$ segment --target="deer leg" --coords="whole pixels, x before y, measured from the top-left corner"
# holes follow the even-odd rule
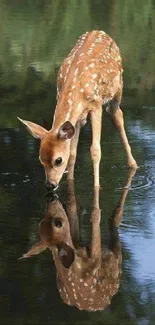
[[[75,127],[75,133],[73,139],[71,140],[70,151],[70,155],[68,163],[68,175],[67,179],[69,180],[70,179],[74,179],[74,168],[76,160],[77,153],[77,149],[79,137],[80,131],[80,122],[78,122]]]
[[[101,211],[99,205],[99,187],[94,187],[94,207],[91,214],[92,232],[92,238],[90,248],[90,256],[94,259],[99,261],[101,257],[101,234],[100,227]]]
[[[67,214],[70,226],[70,230],[73,243],[73,245],[77,246],[76,245],[79,241],[79,222],[77,209],[77,205],[75,193],[74,188],[74,180],[68,180],[67,186],[68,184],[67,190],[68,188],[67,203],[66,207],[67,211]]]
[[[113,111],[111,111],[111,115],[114,122],[120,133],[121,138],[123,143],[124,148],[126,153],[128,166],[135,169],[137,168],[137,164],[132,155],[131,150],[125,130],[124,126],[124,122],[123,113],[122,111],[119,107]]]
[[[101,145],[100,147],[101,133],[102,115],[102,106],[93,111],[93,109],[90,114],[91,119],[92,131],[92,144],[90,149],[92,161],[93,161],[94,177],[94,186],[100,186],[99,179],[99,168],[101,157]]]
[[[124,206],[129,189],[131,185],[132,179],[134,177],[136,170],[130,169],[128,175],[126,183],[122,190],[121,196],[111,216],[109,220],[109,224],[110,240],[110,248],[117,256],[121,251],[121,247],[119,237],[118,230],[117,230],[119,226],[122,219],[123,211]]]

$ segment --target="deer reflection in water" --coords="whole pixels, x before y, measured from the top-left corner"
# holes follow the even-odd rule
[[[93,311],[102,310],[109,305],[113,296],[117,293],[120,283],[122,257],[121,252],[121,247],[117,228],[121,222],[124,204],[135,171],[130,170],[126,184],[121,193],[121,196],[118,203],[109,219],[109,227],[110,241],[108,250],[101,246],[101,236],[100,227],[101,211],[99,207],[99,188],[94,188],[94,200],[93,209],[91,214],[92,232],[92,238],[89,250],[85,247],[79,247],[76,245],[79,233],[76,200],[74,193],[74,186],[73,181],[68,181],[68,199],[66,213],[60,201],[56,198],[48,202],[45,215],[40,224],[40,234],[41,240],[29,250],[29,252],[23,255],[23,258],[27,258],[37,254],[48,248],[52,251],[53,256],[57,272],[57,286],[60,294],[64,302],[69,305],[73,305],[82,310]]]

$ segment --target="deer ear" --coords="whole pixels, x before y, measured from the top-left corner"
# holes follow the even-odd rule
[[[60,260],[64,267],[68,269],[71,266],[75,259],[75,256],[74,249],[69,246],[65,243],[63,243],[58,246],[58,255]]]
[[[30,134],[35,138],[39,139],[43,139],[44,137],[48,132],[47,130],[40,126],[32,122],[26,120],[20,119],[22,118],[17,117],[26,127]]]
[[[43,243],[41,241],[37,243],[31,247],[31,248],[27,253],[23,254],[23,256],[18,259],[30,258],[31,257],[39,254],[47,248],[47,246]]]
[[[63,124],[62,125],[58,131],[58,133],[57,137],[60,139],[65,139],[63,140],[70,139],[73,137],[73,136],[75,132],[75,129],[73,125],[68,121],[67,121]]]

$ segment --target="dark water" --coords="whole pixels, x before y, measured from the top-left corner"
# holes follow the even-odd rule
[[[155,168],[154,163],[155,141],[155,95],[154,91],[155,77],[154,50],[155,18],[155,5],[154,1],[105,1],[59,1],[13,1],[0,0],[0,38],[1,42],[0,63],[0,228],[0,324],[64,324],[68,323],[79,324],[132,324],[153,325],[155,321],[154,303],[155,299],[155,264],[154,260],[155,240]],[[39,223],[44,216],[46,203],[44,185],[44,172],[38,161],[38,142],[25,132],[16,119],[17,115],[43,124],[50,125],[55,104],[56,92],[56,74],[62,60],[74,44],[77,38],[81,33],[92,29],[103,29],[113,37],[120,46],[124,62],[124,94],[122,104],[124,112],[127,132],[132,149],[139,166],[125,200],[123,214],[119,229],[122,259],[120,285],[109,306],[103,310],[94,312],[83,311],[63,303],[57,288],[55,265],[50,250],[46,250],[30,259],[18,259],[40,240]],[[100,198],[101,220],[100,224],[103,248],[107,243],[108,232],[108,221],[118,203],[129,174],[120,139],[109,117],[105,115],[103,121],[102,144],[102,159],[100,172],[101,184]],[[78,204],[81,244],[88,245],[91,239],[91,227],[90,218],[93,207],[93,177],[89,149],[91,142],[89,122],[82,131],[81,134],[75,173],[75,194]],[[67,185],[65,174],[57,193],[63,206],[67,205]]]

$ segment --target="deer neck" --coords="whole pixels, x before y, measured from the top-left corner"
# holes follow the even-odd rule
[[[77,88],[74,90],[70,87],[62,92],[58,101],[55,112],[53,121],[52,130],[59,129],[60,126],[66,121],[70,121],[74,127],[76,125],[77,121],[79,121],[82,115],[82,114],[86,108],[86,102],[82,96],[79,90],[79,86],[77,84]]]

